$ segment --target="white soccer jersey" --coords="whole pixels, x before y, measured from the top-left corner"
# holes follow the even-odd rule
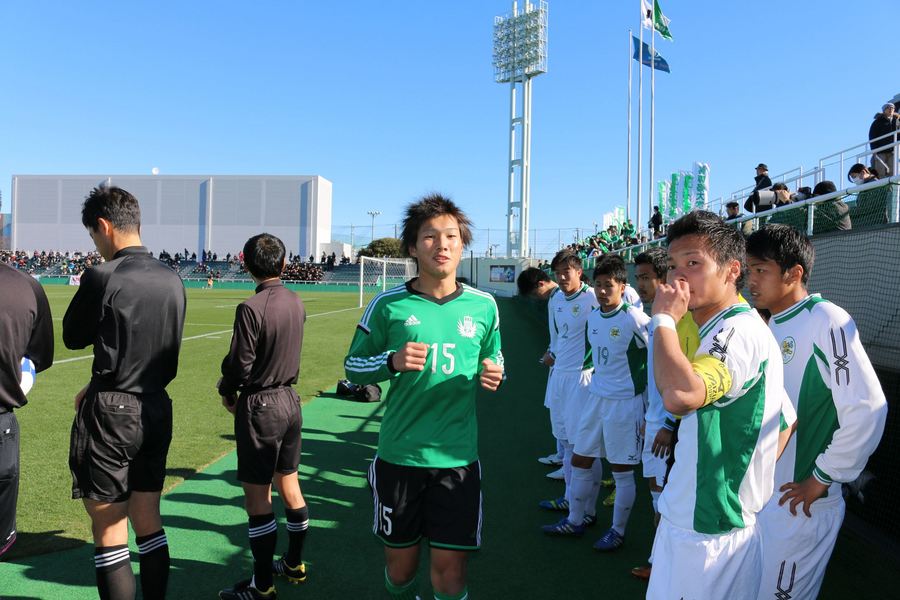
[[[784,369],[784,387],[797,413],[797,428],[776,466],[775,489],[788,482],[799,482],[813,475],[822,483],[831,484],[826,497],[817,500],[815,504],[841,501],[840,483],[855,481],[878,445],[884,429],[887,409],[884,393],[860,340],[854,321],[845,310],[814,294],[770,318],[769,326],[780,348]]]
[[[675,463],[659,503],[660,513],[677,527],[702,533],[716,535],[755,524],[757,514],[772,495],[781,409],[785,396],[779,348],[760,316],[746,304],[740,303],[723,310],[700,327],[700,345],[696,356],[709,355],[723,362],[731,375],[732,385],[719,400],[683,417],[675,450]]]
[[[598,308],[593,310],[588,318],[588,338],[592,350],[594,369],[590,387],[591,393],[608,400],[628,400],[640,394],[646,389],[647,375],[647,365],[646,352],[650,318],[642,311],[624,302],[606,314]]]
[[[558,371],[573,372],[591,368],[590,349],[586,337],[586,325],[589,314],[598,304],[593,289],[584,283],[578,291],[567,296],[557,287],[549,299],[548,311],[550,338],[550,350],[555,359],[553,369]]]
[[[628,304],[638,309],[643,310],[644,307],[641,300],[639,295],[635,289],[627,283],[625,289],[623,293],[623,300]]]

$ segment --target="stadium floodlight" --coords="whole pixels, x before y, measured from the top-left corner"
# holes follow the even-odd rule
[[[507,257],[526,257],[529,253],[528,237],[530,216],[530,174],[532,78],[547,71],[548,9],[546,1],[540,0],[536,3],[525,0],[523,10],[519,11],[519,3],[514,0],[511,14],[504,17],[495,17],[493,35],[493,66],[496,83],[510,83],[510,129],[508,183],[507,242]],[[516,91],[521,89],[521,99]]]
[[[376,210],[368,211],[367,210],[367,214],[371,216],[372,220],[371,231],[371,240],[374,241],[375,239],[375,218],[382,213]]]

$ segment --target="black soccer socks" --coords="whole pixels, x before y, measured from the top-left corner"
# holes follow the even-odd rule
[[[298,509],[289,509],[285,508],[285,512],[289,541],[289,545],[287,553],[284,557],[289,566],[296,567],[301,564],[303,547],[309,524],[308,511],[308,506],[304,506]]]
[[[142,592],[144,600],[161,600],[165,598],[170,564],[169,550],[165,533],[163,529],[146,536],[140,536],[135,539],[139,549],[140,567],[140,579]]]
[[[135,580],[131,566],[128,545],[117,545],[105,547],[95,547],[95,554],[94,558],[97,584],[100,600],[133,600],[135,596]]]
[[[277,525],[273,513],[262,515],[249,516],[249,537],[251,550],[254,560],[254,587],[263,591],[269,590],[273,585],[272,565],[277,539]]]

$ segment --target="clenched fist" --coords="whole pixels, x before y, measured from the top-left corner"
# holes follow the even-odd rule
[[[394,370],[399,372],[416,371],[424,371],[429,345],[419,342],[407,342],[402,348],[394,353],[391,358],[391,363]]]

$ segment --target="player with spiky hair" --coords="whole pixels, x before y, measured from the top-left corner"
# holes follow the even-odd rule
[[[374,534],[385,544],[385,585],[391,598],[412,600],[418,593],[417,575],[422,537],[427,539],[430,547],[431,583],[437,600],[461,600],[468,597],[466,570],[468,552],[479,549],[481,542],[481,470],[478,458],[475,398],[478,386],[494,392],[504,377],[497,306],[492,296],[457,282],[456,272],[464,248],[471,241],[470,220],[449,198],[433,193],[408,206],[403,223],[403,249],[418,262],[419,277],[375,297],[365,310],[345,360],[346,377],[355,383],[366,384],[390,380],[375,459],[370,467],[368,477],[375,506]]]
[[[711,212],[694,210],[671,225],[667,231],[669,283],[658,286],[652,312],[654,377],[666,410],[682,417],[673,468],[659,502],[661,517],[653,545],[653,566],[647,598],[752,598],[757,595],[762,571],[760,541],[755,517],[772,494],[784,392],[780,355],[776,342],[758,313],[737,298],[744,279],[745,246],[742,234]],[[689,309],[699,327],[700,346],[692,361],[683,354],[676,331],[676,323]]]
[[[557,253],[551,262],[551,268],[556,276],[557,285],[550,294],[548,306],[550,345],[540,361],[551,369],[546,388],[544,405],[549,409],[552,433],[563,450],[562,468],[566,487],[565,494],[561,497],[539,502],[539,506],[545,510],[564,511],[568,512],[571,498],[571,463],[574,446],[574,436],[588,393],[593,367],[586,329],[589,314],[598,306],[594,290],[582,282],[582,260],[571,249],[564,249]],[[596,499],[600,489],[600,480],[598,477],[584,517],[584,523],[589,526],[596,522],[595,509]]]
[[[646,353],[648,316],[622,299],[628,275],[622,257],[607,254],[599,260],[593,274],[594,290],[599,306],[588,317],[587,330],[594,366],[589,388],[589,396],[580,414],[574,438],[569,512],[567,517],[554,524],[542,527],[547,535],[583,535],[585,527],[584,519],[593,490],[600,480],[599,467],[601,457],[606,457],[610,464],[616,484],[612,526],[593,547],[600,551],[611,551],[620,547],[624,540],[625,529],[636,495],[633,467],[639,462],[642,448],[641,429],[643,418],[643,393],[646,387]]]
[[[808,294],[807,285],[814,261],[814,246],[804,234],[787,225],[769,224],[751,235],[747,241],[750,292],[756,306],[771,312],[768,325],[780,347],[787,394],[797,413],[796,431],[775,467],[775,493],[758,517],[764,551],[760,600],[781,597],[816,598],[846,510],[840,485],[857,479],[883,435],[887,409],[885,397],[875,372],[862,345],[854,320],[846,311],[817,294]]]

